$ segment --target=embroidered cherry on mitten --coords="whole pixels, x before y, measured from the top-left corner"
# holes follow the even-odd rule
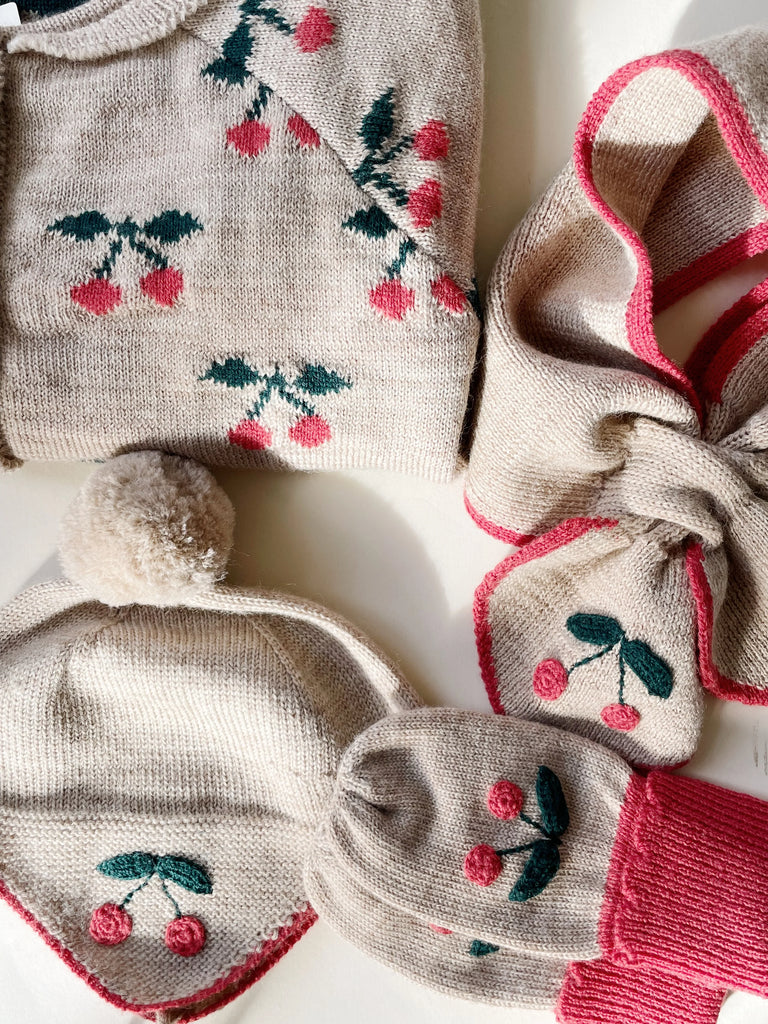
[[[357,739],[342,759],[334,802],[321,834],[324,846],[356,883],[397,911],[486,944],[560,962],[608,960],[617,966],[676,976],[713,989],[736,988],[768,996],[768,932],[764,921],[768,898],[768,804],[695,780],[656,770],[646,778],[632,771],[617,755],[592,742],[551,727],[453,709],[430,709],[407,713],[378,722]]]

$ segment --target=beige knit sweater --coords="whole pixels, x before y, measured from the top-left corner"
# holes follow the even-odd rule
[[[472,258],[480,116],[481,64],[476,0],[424,0],[417,6],[357,0],[92,0],[70,10],[0,30],[4,172],[0,217],[0,456],[8,467],[23,459],[95,459],[135,449],[160,448],[215,464],[323,469],[377,466],[447,479],[456,468],[459,438],[478,332]]]

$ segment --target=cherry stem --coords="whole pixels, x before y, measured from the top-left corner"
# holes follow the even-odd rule
[[[495,853],[500,857],[526,851],[535,847],[538,840],[530,843],[513,848],[502,850],[496,850]]]
[[[161,886],[164,893],[173,905],[175,912],[175,916],[178,918],[182,916],[181,910],[176,900],[172,896],[169,892],[166,885],[166,881],[163,879],[161,883]]]
[[[533,819],[530,818],[526,815],[521,813],[520,816],[521,820],[540,831],[545,837],[552,838],[549,832],[545,829],[543,825]]]
[[[315,409],[290,391],[288,382],[280,370],[276,369],[270,377],[261,377],[265,385],[264,389],[260,394],[255,403],[246,414],[249,419],[254,419],[258,418],[266,405],[271,399],[273,392],[277,391],[282,399],[296,408],[306,416],[314,415]]]
[[[138,886],[128,893],[120,905],[121,909],[125,907],[132,899],[135,894],[147,886],[151,880],[154,873],[152,873]]]
[[[624,704],[625,668],[624,658],[620,654],[619,659],[620,673],[618,702],[621,706]]]
[[[594,654],[588,656],[575,663],[571,668],[567,670],[567,674],[570,678],[570,674],[576,669],[602,657],[613,649],[621,641],[617,641]]]

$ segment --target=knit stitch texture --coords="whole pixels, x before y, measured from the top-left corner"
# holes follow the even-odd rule
[[[101,459],[127,450],[156,449],[230,466],[313,469],[378,466],[446,480],[454,473],[479,327],[472,264],[482,76],[477,0],[426,0],[416,8],[367,0],[275,0],[92,0],[69,11],[0,30],[3,120],[12,143],[4,152],[0,406],[0,453],[8,467],[23,459]]]

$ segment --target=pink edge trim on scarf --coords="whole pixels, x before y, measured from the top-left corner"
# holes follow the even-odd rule
[[[533,539],[518,551],[508,556],[485,576],[475,592],[473,612],[476,643],[481,674],[492,709],[497,714],[506,714],[501,698],[492,650],[492,635],[488,616],[490,599],[497,586],[516,567],[539,558],[577,539],[592,530],[617,526],[617,520],[581,517],[566,520],[547,533]]]
[[[504,542],[513,544],[518,547],[522,547],[535,539],[534,535],[522,534],[510,529],[499,526],[486,518],[474,508],[466,491],[464,497],[464,503],[466,510],[475,523],[483,530],[491,536]]]
[[[587,198],[602,217],[631,248],[637,263],[637,280],[627,306],[626,320],[629,343],[633,351],[648,365],[656,369],[667,383],[687,397],[701,418],[701,404],[694,385],[686,373],[660,351],[653,327],[653,272],[647,250],[639,235],[614,212],[595,187],[592,171],[592,159],[595,140],[601,124],[612,104],[625,87],[642,72],[654,68],[667,68],[677,71],[703,95],[715,116],[722,136],[742,175],[758,199],[768,207],[768,158],[763,150],[732,86],[714,66],[701,55],[689,50],[672,50],[630,63],[611,76],[593,96],[577,129],[574,146],[574,160],[576,173]],[[694,288],[696,279],[691,276],[688,283]]]
[[[182,1014],[178,1019],[181,1024],[187,1024],[225,1005],[261,978],[303,935],[318,918],[311,905],[295,914],[290,922],[282,927],[276,937],[266,942],[249,956],[245,963],[236,967],[212,985],[188,997],[156,1004],[147,1005],[131,1003],[111,991],[93,974],[56,938],[37,919],[8,888],[4,881],[0,880],[0,897],[32,928],[72,971],[102,998],[120,1009],[134,1012],[152,1020],[156,1011],[189,1008],[189,1014]],[[195,1005],[220,993],[223,998],[208,1005],[202,1014],[195,1015]],[[233,985],[239,985],[234,992],[227,991]]]
[[[768,705],[768,688],[762,689],[749,684],[731,679],[723,675],[714,664],[712,650],[714,612],[711,592],[704,567],[704,557],[702,545],[698,543],[690,546],[686,553],[686,568],[696,608],[699,669],[702,684],[707,690],[720,699],[733,700],[749,705]]]
[[[695,260],[690,264],[673,273],[657,284],[654,297],[654,315],[661,313],[692,292],[718,277],[740,263],[768,251],[768,222],[763,222],[750,228]]]
[[[705,399],[710,402],[720,402],[723,388],[729,375],[757,342],[768,334],[768,279],[766,279],[736,301],[703,336],[686,363],[686,370]]]

